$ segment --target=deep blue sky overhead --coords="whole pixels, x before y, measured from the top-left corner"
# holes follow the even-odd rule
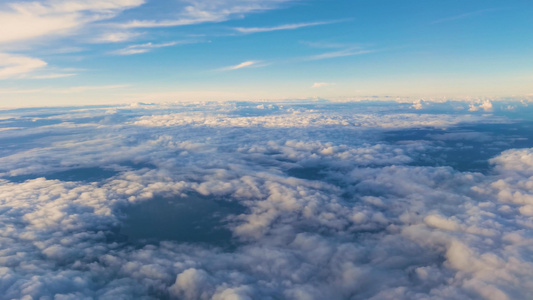
[[[81,1],[50,0],[46,1],[2,1],[0,7],[0,106],[80,105],[85,104],[149,101],[294,99],[299,98],[354,99],[374,96],[442,98],[454,98],[531,96],[533,76],[533,40],[531,36],[533,5],[530,1],[354,1],[280,0],[258,1],[230,0],[216,1],[140,0]]]

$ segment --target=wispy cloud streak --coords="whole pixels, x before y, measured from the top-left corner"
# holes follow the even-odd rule
[[[83,1],[49,0],[39,2],[17,1],[9,2],[0,8],[0,44],[16,42],[26,42],[45,37],[52,37],[69,35],[79,31],[89,24],[98,21],[110,19],[114,17],[124,10],[142,5],[144,0],[133,0]]]
[[[112,52],[112,54],[119,55],[130,55],[146,53],[158,48],[169,47],[174,46],[180,44],[192,43],[192,41],[175,41],[171,42],[158,44],[154,44],[150,42],[148,43],[143,44],[131,45],[125,48],[117,50]]]
[[[494,8],[490,9],[484,9],[476,11],[470,12],[465,13],[440,19],[434,21],[430,24],[436,24],[448,22],[467,18],[482,15],[491,12],[500,10],[502,9],[497,9]]]
[[[285,30],[292,30],[301,28],[308,27],[337,23],[339,21],[324,21],[320,22],[298,23],[290,24],[286,24],[277,26],[269,27],[236,27],[233,29],[239,32],[246,34],[266,32]]]
[[[76,75],[78,74],[72,73],[50,73],[52,74],[38,75],[31,77],[33,79],[55,79],[60,78],[71,77]]]
[[[234,0],[212,1],[201,0],[197,1],[186,1],[191,4],[181,8],[175,19],[159,20],[135,20],[118,25],[123,28],[146,28],[171,27],[189,25],[213,22],[222,22],[234,17],[250,13],[255,13],[275,9],[284,3],[291,2],[291,0],[265,0],[261,1],[257,0]]]
[[[353,56],[367,54],[375,52],[375,50],[365,50],[358,48],[352,49],[354,48],[349,48],[351,49],[345,49],[336,51],[328,52],[320,54],[307,57],[306,60],[319,60],[335,58],[342,57]]]
[[[257,67],[265,66],[268,65],[260,61],[255,61],[251,60],[249,61],[245,61],[239,64],[231,66],[225,67],[218,70],[223,71],[228,71],[242,69],[242,68]]]
[[[26,56],[19,55],[15,55],[4,53],[0,53],[0,80],[2,79],[19,78],[24,76],[27,74],[42,68],[48,64],[44,61],[39,59]]]

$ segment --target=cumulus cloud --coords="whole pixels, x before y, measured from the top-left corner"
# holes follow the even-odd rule
[[[298,111],[289,109],[283,114],[270,115],[253,117],[246,117],[231,115],[207,115],[200,113],[182,113],[145,116],[139,118],[134,124],[142,126],[168,126],[185,125],[225,127],[235,126],[244,127],[254,126],[277,127],[303,127],[333,125],[351,127],[403,128],[424,126],[437,127],[444,127],[463,122],[479,120],[479,116],[440,116],[425,114],[399,114],[389,115],[367,114],[359,114],[355,111],[347,112],[325,113],[317,113],[313,110],[303,111]]]
[[[316,82],[310,87],[313,88],[320,88],[329,86],[334,85],[335,85],[335,83],[321,82]]]
[[[496,155],[485,173],[458,170],[442,164],[449,152],[438,142],[453,139],[469,142],[472,129],[488,120],[447,114],[434,115],[389,113],[391,104],[342,106],[335,104],[263,104],[270,109],[256,108],[257,104],[236,103],[221,105],[208,103],[201,105],[159,106],[155,105],[79,108],[52,108],[0,111],[1,128],[18,128],[0,132],[0,180],[0,199],[2,206],[0,240],[0,293],[7,298],[109,299],[128,298],[221,299],[526,299],[533,291],[532,234],[532,148],[510,149]],[[235,213],[219,216],[212,226],[228,230],[232,247],[226,248],[209,240],[204,243],[167,239],[154,242],[132,241],[121,235],[126,209],[161,199],[179,209],[186,197],[242,208]],[[442,139],[413,140],[412,133],[435,130]],[[359,123],[375,124],[369,127],[342,124],[357,111]],[[464,135],[452,136],[449,127],[461,128]],[[330,121],[333,112],[342,115],[340,121]],[[405,140],[389,139],[393,133]]]
[[[423,108],[423,104],[424,104],[422,100],[418,100],[414,101],[412,106],[411,107],[415,109],[419,110]]]
[[[491,112],[493,109],[492,102],[489,100],[485,100],[481,101],[478,101],[470,103],[469,107],[469,111],[475,111],[482,110],[486,112]]]

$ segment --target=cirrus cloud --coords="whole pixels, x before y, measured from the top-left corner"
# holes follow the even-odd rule
[[[45,67],[47,63],[39,59],[20,55],[16,55],[4,53],[0,53],[0,79],[18,78],[23,77],[32,72]]]
[[[29,41],[44,37],[63,36],[71,34],[88,24],[93,22],[112,18],[125,9],[136,7],[143,4],[145,0],[136,0],[84,1],[46,0],[48,1],[22,2],[7,2],[0,10],[0,44],[23,41]]]

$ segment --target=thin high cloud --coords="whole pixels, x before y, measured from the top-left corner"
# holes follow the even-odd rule
[[[171,19],[163,19],[157,14],[146,20],[130,20],[112,24],[107,22],[120,15],[126,10],[140,7],[148,1],[144,0],[111,0],[107,1],[99,0],[90,2],[78,0],[39,0],[31,2],[24,2],[11,0],[0,7],[0,44],[11,43],[33,43],[44,38],[61,37],[78,34],[84,35],[95,30],[96,26],[110,32],[93,39],[93,42],[120,42],[130,40],[137,36],[138,32],[126,30],[124,29],[167,27],[198,24],[210,22],[220,22],[250,14],[276,9],[295,0],[268,0],[264,1],[254,0],[234,0],[212,1],[205,0],[195,1],[176,1],[170,9],[177,18]]]
[[[340,22],[338,21],[325,21],[321,22],[314,22],[302,23],[286,24],[277,26],[269,27],[238,27],[232,28],[241,33],[247,34],[256,33],[276,31],[285,30],[291,30],[308,27],[330,24]]]
[[[436,24],[449,22],[463,19],[482,15],[492,12],[502,10],[501,8],[491,8],[489,9],[484,9],[465,13],[440,19],[431,22],[431,24]]]
[[[331,51],[305,57],[303,60],[319,60],[336,58],[341,57],[353,56],[367,54],[371,53],[376,52],[376,50],[368,49],[368,45],[354,44],[350,44],[330,42],[321,41],[315,42],[310,42],[302,41],[301,43],[313,48],[322,49],[331,49]]]
[[[23,2],[8,2],[0,12],[0,44],[16,42],[25,42],[48,37],[67,36],[77,32],[88,24],[113,18],[124,10],[142,5],[144,0],[104,0],[93,1],[49,0],[47,1]]]
[[[135,28],[169,27],[173,26],[199,24],[209,22],[221,22],[234,18],[239,18],[251,13],[257,13],[279,8],[293,0],[274,0],[260,1],[256,0],[190,1],[176,1],[173,8],[176,19],[163,19],[157,13],[146,20],[126,20],[121,23],[108,23],[126,10],[141,7],[148,0],[113,0],[105,1],[101,0],[93,1],[41,0],[31,2],[11,0],[0,7],[0,46],[6,45],[7,49],[19,49],[23,47],[29,48],[45,39],[63,38],[69,36],[79,36],[78,41],[89,43],[120,43],[133,40],[146,33],[140,32]],[[53,79],[72,76],[72,73],[66,73],[32,74],[48,65],[43,59],[20,55],[4,53],[0,68],[0,80],[16,78]],[[131,55],[149,52],[157,48],[168,47],[189,42],[171,42],[167,43],[149,43],[129,46],[108,53],[119,55]],[[98,31],[104,34],[91,34]]]
[[[151,51],[154,49],[174,46],[180,44],[194,43],[191,41],[175,41],[171,42],[158,44],[154,44],[150,42],[148,43],[135,45],[131,45],[125,48],[121,49],[111,52],[112,54],[119,55],[130,55],[146,53]]]
[[[264,1],[254,0],[249,1],[241,0],[231,0],[215,1],[202,0],[198,1],[187,1],[188,5],[179,8],[177,13],[178,17],[174,19],[158,20],[134,20],[117,25],[122,28],[146,28],[171,27],[207,23],[221,22],[240,16],[247,14],[254,13],[275,9],[286,3],[293,1],[291,0],[268,0]]]
[[[250,61],[245,61],[236,65],[229,66],[218,69],[221,71],[228,71],[241,69],[245,68],[256,67],[266,66],[267,64],[261,61],[253,60],[248,60]]]
[[[53,79],[70,77],[78,75],[75,73],[51,73],[49,74],[37,75],[30,77],[33,79]]]
[[[327,52],[320,54],[309,56],[304,59],[309,60],[319,60],[336,58],[343,57],[354,56],[372,53],[376,51],[374,50],[369,50],[358,48],[347,48],[349,49],[344,49],[335,51]]]
[[[109,32],[101,35],[89,41],[96,43],[117,43],[129,41],[134,39],[144,34],[140,32],[128,31],[118,31],[114,32]]]
[[[15,55],[4,53],[0,53],[0,80],[5,79],[22,78],[33,72],[34,72],[47,66],[47,63],[43,60],[31,57],[19,55]]]
[[[46,0],[29,2],[25,1],[10,1],[0,7],[0,45],[12,49],[29,46],[44,39],[51,39],[78,34],[96,22],[112,19],[126,9],[137,7],[143,4],[145,0],[100,0],[94,1],[68,0]],[[16,54],[0,53],[0,80],[25,78],[38,79],[53,79],[73,76],[73,73],[51,73],[47,74],[41,71],[49,64],[41,59]],[[39,70],[39,74],[33,74]]]

